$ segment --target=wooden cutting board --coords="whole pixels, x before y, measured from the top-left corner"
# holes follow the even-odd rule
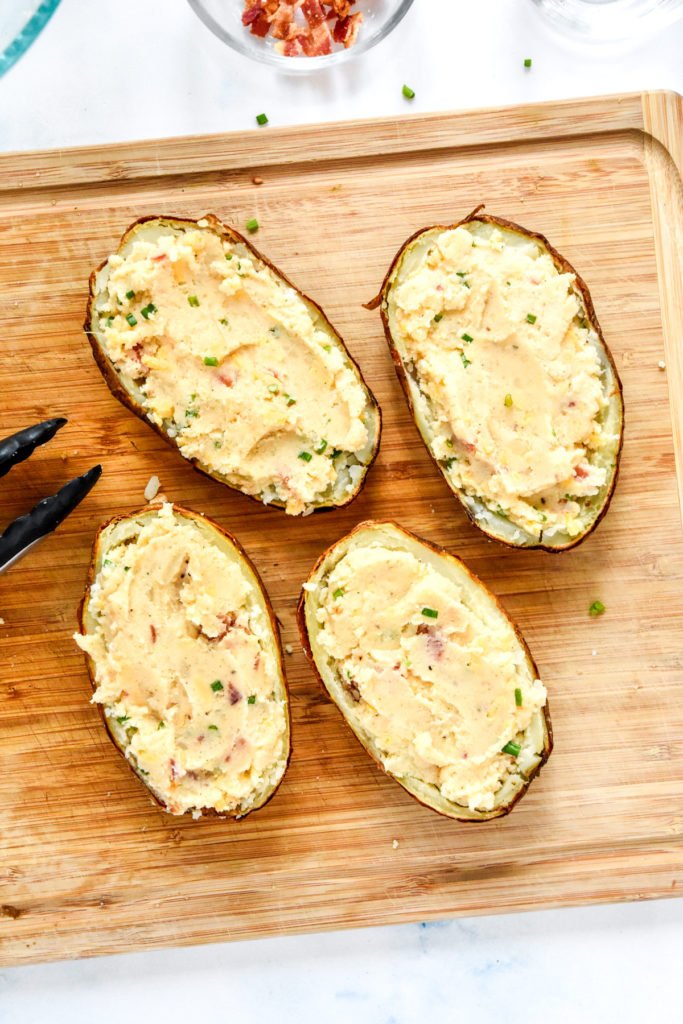
[[[491,110],[5,156],[0,158],[0,436],[49,416],[65,414],[70,422],[54,441],[0,482],[2,528],[40,498],[100,460],[105,472],[94,492],[58,531],[0,579],[0,960],[8,964],[312,930],[676,894],[683,882],[683,574],[681,402],[683,398],[683,225],[680,171],[683,122],[681,97],[658,92]],[[545,233],[586,278],[624,383],[627,423],[620,481],[608,517],[582,546],[563,555],[509,550],[487,540],[470,525],[423,449],[398,386],[376,314],[364,311],[402,240],[421,226],[458,220],[481,201],[493,212]],[[113,249],[128,222],[147,214],[201,215],[210,210],[242,230],[248,218],[258,217],[257,245],[323,307],[341,331],[383,408],[381,452],[361,495],[348,509],[297,520],[261,507],[197,473],[108,393],[82,331],[89,271]],[[144,504],[143,489],[155,473],[173,500],[210,515],[239,538],[261,573],[294,653],[287,660],[293,715],[293,758],[283,785],[269,806],[240,823],[173,819],[153,804],[103,733],[81,656],[71,639],[95,530],[104,519]],[[526,635],[549,690],[557,745],[548,765],[510,817],[482,825],[457,824],[421,807],[374,767],[316,684],[301,652],[293,618],[300,586],[320,552],[363,518],[389,517],[457,553],[501,598]],[[603,617],[589,617],[588,606],[598,598],[607,606]]]

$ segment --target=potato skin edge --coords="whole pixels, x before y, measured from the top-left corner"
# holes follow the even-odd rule
[[[302,588],[297,606],[297,624],[304,652],[313,670],[316,679],[328,699],[332,701],[343,720],[363,749],[386,775],[400,786],[410,797],[423,806],[447,818],[466,824],[477,824],[506,816],[526,793],[531,783],[538,775],[550,756],[553,748],[553,734],[548,702],[544,705],[543,712],[547,736],[539,763],[519,791],[509,803],[489,812],[476,812],[480,817],[459,817],[457,813],[451,814],[426,802],[406,788],[398,777],[389,772],[372,751],[368,749],[347,722],[344,713],[327,689],[312,652],[305,615],[306,590]],[[329,547],[319,556],[306,581],[310,583],[324,562],[339,545],[346,542],[361,530],[388,525],[397,529],[409,538],[427,547],[437,554],[455,562],[463,569],[474,583],[484,589],[512,627],[535,674],[536,678],[540,678],[535,661],[519,628],[506,611],[497,596],[457,557],[444,548],[429,541],[389,519],[363,521]]]
[[[257,495],[249,494],[200,465],[197,459],[184,456],[175,442],[163,429],[148,418],[140,405],[131,398],[97,340],[92,327],[96,294],[96,277],[109,260],[108,256],[89,275],[89,292],[83,329],[87,337],[96,363],[112,395],[154,431],[198,472],[245,496],[263,507],[272,507],[283,511],[284,505],[275,501],[265,504]],[[318,312],[342,346],[346,356],[357,372],[361,384],[368,396],[370,404],[377,418],[377,436],[370,460],[364,465],[364,472],[355,490],[342,504],[316,505],[314,512],[345,508],[359,495],[365,485],[367,476],[378,454],[381,439],[382,419],[381,410],[358,365],[351,355],[342,337],[331,323],[319,304],[297,288],[290,279],[242,235],[211,213],[197,219],[207,221],[210,228],[232,243],[244,244],[251,253],[289,286]],[[160,221],[189,228],[198,226],[198,221],[187,218],[168,216],[149,215],[137,219],[125,231],[118,245],[118,252],[139,225],[153,221]]]
[[[276,641],[279,668],[285,687],[289,746],[284,770],[278,782],[264,801],[243,814],[219,812],[212,808],[198,809],[201,817],[209,817],[237,821],[244,819],[247,815],[264,807],[275,795],[286,774],[292,751],[290,703],[290,695],[284,665],[284,658],[277,618],[262,580],[256,568],[242,546],[235,537],[210,518],[173,503],[172,508],[174,512],[190,520],[198,520],[209,525],[232,543],[253,574],[263,598],[271,628]],[[161,508],[162,503],[157,501],[132,512],[118,514],[100,525],[94,537],[90,562],[84,593],[80,603],[77,616],[80,634],[86,634],[85,615],[96,573],[95,569],[102,542],[102,536],[105,530],[119,523]],[[103,705],[97,704],[97,709],[105,727],[107,736],[134,776],[143,786],[150,799],[165,812],[177,818],[193,815],[191,809],[177,815],[167,807],[151,789],[126,756],[111,730]],[[91,656],[83,651],[93,694],[96,690],[95,669]]]
[[[385,307],[392,274],[406,249],[419,237],[427,231],[437,230],[441,231],[452,230],[473,221],[480,221],[522,234],[542,244],[550,254],[556,267],[563,273],[571,273],[585,305],[589,323],[595,331],[612,370],[621,412],[619,441],[615,456],[616,465],[611,484],[599,513],[584,532],[566,544],[560,545],[545,544],[541,541],[531,544],[516,543],[505,539],[481,525],[464,502],[458,489],[453,488],[444,474],[438,461],[425,443],[428,454],[449,489],[460,503],[468,519],[478,530],[491,539],[505,546],[518,550],[541,550],[554,554],[559,554],[579,545],[594,531],[608,510],[613,496],[619,474],[621,453],[623,445],[625,417],[624,413],[623,386],[611,352],[605,341],[593,304],[587,284],[570,263],[554,248],[543,234],[529,230],[510,220],[482,213],[485,205],[481,204],[460,221],[450,225],[431,225],[418,229],[401,246],[395,255],[384,278],[379,293],[364,307],[368,309],[375,309],[379,306],[384,332],[396,373],[407,401],[410,412],[424,445],[424,440],[418,426],[406,372],[392,336]]]

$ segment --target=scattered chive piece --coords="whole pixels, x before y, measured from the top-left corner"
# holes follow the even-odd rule
[[[470,364],[471,366],[471,361],[465,356],[464,352],[460,353],[463,364],[463,365],[466,369]]]
[[[256,696],[254,695],[250,695],[247,699],[247,703],[253,705],[256,701]]]
[[[605,605],[601,601],[597,600],[591,604],[589,610],[589,614],[594,616],[601,614],[605,611]]]
[[[103,562],[103,566],[110,566],[114,563],[109,559],[104,559]]]
[[[130,566],[124,566],[124,571],[130,571]]]
[[[427,607],[422,607],[421,613],[423,616],[435,619],[438,618],[438,611],[434,609]]]
[[[214,724],[209,724],[208,729],[214,731],[218,731],[218,727]]]
[[[529,324],[533,324],[536,322],[537,316],[533,314],[529,313],[526,316],[526,320]]]
[[[286,406],[290,406],[296,403],[296,399],[287,394],[284,395],[284,396],[286,400]]]
[[[214,449],[218,449],[222,448],[222,440],[218,440],[214,441]]]
[[[192,393],[190,396],[190,401],[193,402],[194,402],[197,396],[197,394],[196,393]]]
[[[327,442],[325,439],[321,439],[320,443],[314,447],[315,454],[320,454],[324,453],[324,452],[327,447]]]
[[[522,707],[523,702],[522,697],[522,692],[521,688],[515,688],[515,703],[517,707]]]
[[[218,366],[218,358],[213,356],[205,356],[204,359],[204,364],[208,366]]]
[[[196,418],[198,415],[198,410],[194,409],[189,409],[191,410],[186,410],[185,413],[186,418]]]
[[[158,723],[157,730],[158,731],[161,729],[166,727],[165,724],[165,722],[163,720]]]
[[[521,745],[513,741],[509,741],[502,749],[503,753],[509,754],[514,757],[518,756],[521,750]]]
[[[215,692],[219,692],[224,690],[224,686],[220,680],[215,680],[211,685],[211,689]]]
[[[339,455],[341,455],[343,450],[338,449],[334,448],[330,455],[331,460],[332,459],[336,459]]]
[[[253,233],[257,230],[259,226],[258,221],[255,217],[246,222],[246,227],[248,231]]]
[[[233,256],[233,254],[231,253],[226,253],[225,256],[225,260],[228,261],[232,260]]]
[[[513,404],[512,396],[509,393],[505,395],[504,403],[506,407],[510,408]]]
[[[298,454],[298,458],[306,462],[310,462],[312,458],[311,452],[306,451],[302,451]]]
[[[524,67],[529,69],[532,65],[532,60],[531,58],[528,58],[524,59]]]
[[[556,432],[554,428],[552,428],[552,436],[555,438],[557,438],[557,436]]]
[[[435,314],[433,318],[434,322],[440,322],[443,317],[443,313],[437,313],[439,314]]]
[[[279,389],[278,385],[274,384],[273,385],[269,385],[267,390],[271,393],[275,395],[279,393]]]
[[[188,296],[188,302],[191,307],[199,307],[200,303],[198,298],[196,295]]]
[[[228,320],[225,318],[221,318],[219,321],[220,324],[227,327],[228,325]]]
[[[547,521],[547,515],[541,511],[539,509],[540,518],[541,516],[541,521],[543,522]]]
[[[470,343],[473,341],[473,337],[467,333],[463,333],[461,336],[462,340],[466,342],[466,343]]]
[[[256,116],[256,120],[259,125],[264,125],[268,123],[268,118],[265,113],[261,113]]]
[[[323,345],[322,347],[326,352],[331,353],[331,346],[329,345]]]
[[[132,327],[136,326],[138,322],[135,316],[131,313],[128,313],[125,318],[128,323]]]
[[[508,519],[509,517],[508,513],[500,506],[499,506],[495,509],[495,513],[505,519]]]
[[[344,596],[345,591],[341,588],[337,588],[333,593],[333,597],[334,599],[338,599]]]
[[[448,438],[449,439],[446,439],[445,443],[447,447],[451,448],[453,447],[453,443],[452,439]]]
[[[116,720],[119,724],[123,724],[129,721],[130,717],[126,715],[122,715],[124,716],[118,716]]]
[[[451,457],[446,460],[445,464],[447,469],[450,469],[455,462],[458,461],[456,457]]]
[[[412,100],[415,96],[415,91],[408,86],[409,85],[404,84],[402,89],[402,93],[405,98]]]
[[[148,319],[150,314],[157,312],[157,308],[151,301],[148,305],[141,309],[141,313],[143,318]]]
[[[113,323],[113,320],[114,318],[110,316],[111,317],[108,317],[106,321],[106,325],[107,327],[111,327]]]
[[[132,300],[135,296],[135,294],[134,290],[128,290],[130,291],[126,292],[126,296],[125,296],[128,300]]]

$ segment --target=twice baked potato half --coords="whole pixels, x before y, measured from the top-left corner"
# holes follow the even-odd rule
[[[80,610],[80,631],[73,638],[85,653],[94,696],[111,739],[156,800],[171,814],[214,814],[238,819],[263,806],[273,795],[286,771],[290,750],[289,703],[277,622],[258,574],[237,542],[211,520],[165,501],[115,518],[101,527],[95,539],[87,589]]]
[[[296,290],[283,274],[234,230],[209,215],[198,221],[159,217],[140,219],[125,232],[118,249],[92,274],[85,327],[96,361],[114,395],[161,434],[202,472],[256,499],[295,515],[348,504],[359,491],[377,450],[380,436],[380,410],[338,333],[313,301]]]
[[[425,806],[459,821],[482,821],[508,814],[552,751],[552,734],[545,690],[525,641],[492,593],[455,557],[387,520],[363,522],[323,554],[303,588],[297,613],[303,646],[319,680],[364,748],[390,776]]]
[[[598,322],[586,283],[542,235],[477,210],[454,226],[437,226],[418,231],[398,250],[379,295],[369,307],[380,305],[384,328],[395,366],[418,428],[430,454],[472,521],[489,536],[511,546],[564,550],[586,538],[607,510],[616,481],[623,431],[622,385]]]

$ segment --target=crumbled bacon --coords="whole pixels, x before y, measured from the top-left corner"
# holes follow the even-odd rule
[[[578,465],[574,469],[574,477],[578,479],[584,479],[589,476],[589,472],[584,466]]]
[[[236,382],[238,375],[236,371],[230,368],[226,368],[219,371],[216,375],[219,381],[227,387],[232,387]]]
[[[254,35],[264,38],[270,34],[276,40],[275,51],[285,56],[317,56],[330,54],[335,43],[347,49],[356,42],[363,16],[361,12],[351,13],[356,0],[245,0],[245,8],[242,14],[242,23]]]
[[[157,635],[155,627],[152,623],[150,626],[151,640],[153,644],[156,643]]]
[[[325,13],[319,0],[303,0],[302,7],[302,12],[308,23],[311,28],[322,23],[325,19]]]
[[[251,6],[247,3],[246,9],[242,15],[242,22],[244,26],[249,26],[259,17],[263,10],[263,7],[260,0],[256,0],[258,1]]]
[[[239,690],[235,687],[233,683],[230,683],[228,687],[228,693],[231,706],[235,704],[241,700],[242,696]]]
[[[305,55],[310,57],[315,56],[326,55],[332,52],[332,37],[327,23],[323,21],[311,27],[305,43],[302,44]]]
[[[417,634],[421,635],[425,635],[427,650],[431,659],[438,662],[442,659],[445,648],[445,640],[441,631],[435,627],[420,624],[417,629]]]
[[[342,43],[346,49],[353,45],[356,41],[363,18],[362,13],[358,12],[338,19],[333,30],[333,37],[335,42]]]
[[[217,616],[221,622],[223,622],[225,628],[220,634],[213,638],[211,638],[215,643],[223,639],[234,625],[236,618],[235,613],[230,613],[228,614],[222,614]]]
[[[344,681],[344,686],[354,702],[359,703],[361,699],[361,695],[356,682],[352,679],[348,679]]]
[[[328,5],[330,9],[330,13],[335,15],[338,18],[344,18],[349,14],[351,9],[355,2],[355,0],[328,0]]]

